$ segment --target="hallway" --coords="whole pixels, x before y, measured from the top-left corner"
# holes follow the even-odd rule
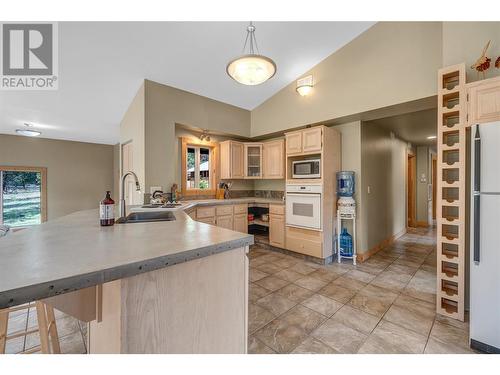
[[[408,233],[361,264],[354,266],[349,262],[324,266],[307,262],[291,256],[267,250],[257,245],[250,250],[249,335],[248,353],[473,353],[468,347],[468,324],[445,318],[435,314],[436,269],[435,230],[421,228],[411,229]]]

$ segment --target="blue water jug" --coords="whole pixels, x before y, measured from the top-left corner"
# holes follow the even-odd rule
[[[347,228],[342,228],[342,231],[340,235],[340,255],[343,256],[349,257],[353,256],[353,249],[352,236],[347,232]]]
[[[354,193],[355,187],[355,182],[354,177],[355,175],[353,171],[341,171],[336,173],[337,181],[337,195],[340,197],[352,197]]]

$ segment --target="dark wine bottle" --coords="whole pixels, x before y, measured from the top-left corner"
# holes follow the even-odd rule
[[[110,191],[107,191],[106,194],[105,198],[100,202],[100,225],[103,226],[110,226],[114,225],[115,220],[114,217],[114,205],[115,203],[113,199],[111,198]]]

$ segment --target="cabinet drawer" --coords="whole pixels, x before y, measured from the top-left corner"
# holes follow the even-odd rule
[[[219,216],[228,215],[232,215],[233,213],[233,206],[231,205],[222,205],[220,206],[216,206],[216,215]]]
[[[213,206],[209,206],[211,207],[201,207],[197,208],[197,219],[199,219],[213,217],[215,216],[215,207]]]
[[[234,205],[234,214],[243,214],[243,213],[247,214],[248,210],[248,205],[246,204],[237,204],[239,205]]]
[[[269,207],[269,213],[271,214],[284,215],[285,213],[285,205],[277,204],[270,204]]]
[[[215,217],[212,217],[208,218],[198,219],[197,221],[208,224],[215,225],[216,223]]]
[[[304,229],[287,227],[286,230],[286,246],[288,250],[296,252],[307,255],[313,256],[318,258],[322,258],[322,232],[307,230]]]

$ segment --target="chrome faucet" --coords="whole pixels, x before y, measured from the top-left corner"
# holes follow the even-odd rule
[[[120,218],[125,218],[126,214],[126,205],[124,196],[125,190],[125,180],[129,175],[133,176],[135,180],[136,190],[136,191],[140,191],[140,186],[138,178],[136,174],[132,171],[128,171],[121,177],[121,181],[120,202]]]

